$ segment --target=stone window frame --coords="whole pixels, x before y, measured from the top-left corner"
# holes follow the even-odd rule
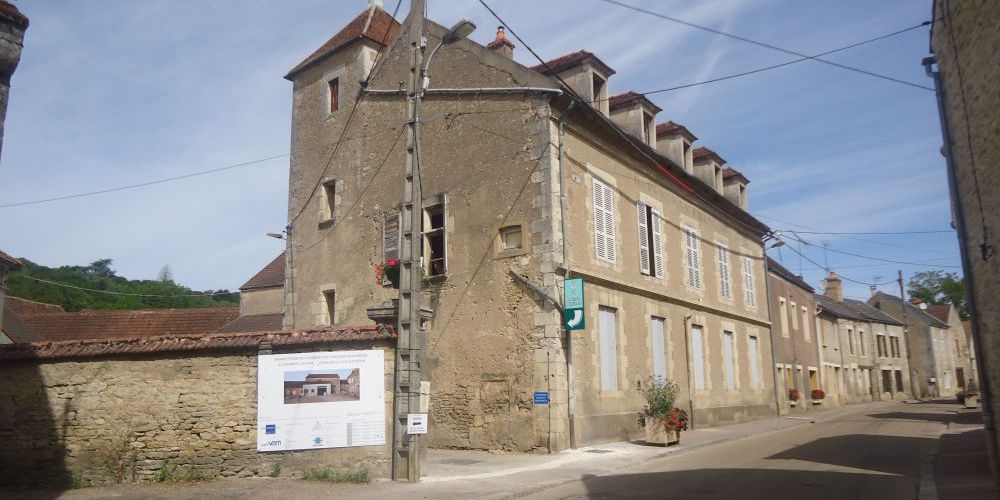
[[[318,187],[319,191],[318,210],[318,225],[322,228],[327,228],[332,226],[336,220],[337,212],[337,208],[341,205],[342,199],[340,194],[344,189],[344,181],[333,177],[325,177]]]
[[[324,105],[322,115],[325,121],[334,121],[344,108],[345,86],[347,82],[347,66],[342,64],[324,73],[322,78],[323,86],[323,97],[321,101]],[[338,107],[336,110],[332,110],[333,99],[332,98],[330,85],[335,79],[338,83],[338,89],[337,99]]]
[[[526,237],[526,224],[516,223],[514,224],[509,224],[499,227],[496,232],[495,257],[499,259],[524,255],[529,252],[529,242]],[[504,233],[512,230],[517,229],[521,235],[521,246],[517,248],[504,248]]]

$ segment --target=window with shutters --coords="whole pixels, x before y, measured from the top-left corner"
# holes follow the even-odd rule
[[[666,378],[665,345],[665,319],[660,317],[652,316],[650,324],[652,352],[652,357],[653,377]]]
[[[734,336],[733,332],[727,331],[723,331],[723,350],[724,364],[725,386],[727,390],[736,390],[735,362],[735,355]]]
[[[330,107],[329,108],[329,112],[333,113],[339,110],[340,92],[340,78],[334,78],[328,82],[329,98]]]
[[[384,217],[382,221],[382,248],[383,260],[394,259],[400,259],[400,254],[399,250],[401,237],[400,228],[400,212],[397,211]]]
[[[745,305],[752,308],[756,307],[755,289],[753,268],[752,261],[749,256],[743,256],[742,260],[744,292]]]
[[[603,306],[599,306],[599,345],[601,384],[603,390],[618,390],[617,360],[616,309]]]
[[[695,389],[706,389],[706,384],[705,378],[704,355],[703,332],[701,325],[692,325],[691,330],[692,353],[693,367],[694,372],[693,376]]]
[[[594,177],[593,182],[593,194],[594,212],[596,255],[598,259],[611,263],[616,263],[614,203],[614,195],[612,187]]]
[[[732,297],[730,278],[729,252],[727,247],[723,244],[717,242],[717,256],[720,285],[720,294],[723,299],[731,299]]]
[[[662,248],[662,213],[640,201],[637,205],[637,210],[640,268],[640,273],[661,278],[664,274],[664,268]]]
[[[692,288],[700,290],[702,286],[700,272],[700,245],[698,231],[688,226],[684,226],[683,229],[685,240],[685,250],[687,273],[687,285]]]
[[[447,218],[445,197],[441,195],[432,203],[425,202],[424,210],[423,231],[424,240],[423,255],[426,276],[444,276],[447,272],[447,264],[446,253],[447,249],[446,234],[446,222]]]
[[[751,374],[751,384],[754,389],[758,389],[762,387],[761,367],[760,359],[759,340],[757,336],[750,336],[749,341],[748,350]]]

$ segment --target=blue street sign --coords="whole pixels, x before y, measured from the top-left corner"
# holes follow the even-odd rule
[[[564,325],[567,330],[581,330],[586,327],[585,316],[584,283],[582,278],[572,278],[564,280]]]
[[[547,392],[539,391],[534,393],[534,404],[549,404],[549,393]]]

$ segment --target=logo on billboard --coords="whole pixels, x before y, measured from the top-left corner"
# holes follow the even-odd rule
[[[318,436],[314,438],[313,441],[314,446],[321,446],[323,443],[323,441],[321,437]]]
[[[276,425],[274,424],[266,424],[265,427],[265,434],[269,435],[276,434]]]
[[[266,441],[262,443],[263,448],[264,447],[276,447],[281,446],[282,442],[281,440],[273,440],[269,441]]]

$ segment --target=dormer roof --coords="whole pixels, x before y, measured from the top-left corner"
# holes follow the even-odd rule
[[[624,93],[615,95],[609,98],[609,109],[612,111],[616,110],[634,103],[639,103],[651,109],[657,113],[663,110],[643,95],[632,91],[629,91]]]
[[[740,181],[745,184],[749,184],[750,182],[742,173],[731,167],[725,167],[722,172],[724,181],[731,179],[735,179]]]
[[[708,147],[697,147],[693,152],[693,157],[694,161],[707,160],[714,160],[720,165],[727,163],[724,159]]]
[[[578,51],[564,55],[541,64],[531,67],[534,70],[546,75],[554,73],[559,73],[565,70],[587,63],[594,65],[603,75],[609,77],[616,73],[613,69],[602,61],[592,53],[584,50]]]
[[[332,54],[352,41],[360,39],[366,39],[380,45],[384,46],[391,42],[401,24],[379,6],[373,6],[360,14],[318,49],[307,57],[286,74],[284,78],[289,80],[302,71]]]
[[[658,138],[665,135],[672,135],[679,134],[685,136],[689,142],[693,142],[697,140],[697,137],[684,126],[672,121],[666,121],[668,122],[661,123],[656,126],[656,134]]]

